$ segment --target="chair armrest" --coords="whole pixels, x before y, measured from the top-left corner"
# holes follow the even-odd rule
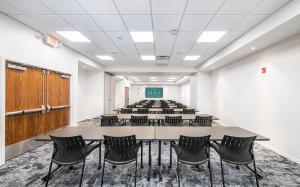
[[[121,126],[125,126],[126,124],[126,120],[122,119],[120,121],[119,119],[119,123]]]

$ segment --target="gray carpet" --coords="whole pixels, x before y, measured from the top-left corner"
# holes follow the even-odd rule
[[[45,145],[24,154],[9,161],[4,165],[0,167],[0,186],[45,186],[41,179],[47,172],[50,162],[50,158],[52,151],[52,144],[50,143]],[[265,177],[259,181],[261,186],[300,186],[300,165],[293,162],[269,150],[258,144],[255,144],[255,151],[258,170]],[[159,169],[157,166],[157,142],[152,142],[152,174],[150,182],[147,181],[148,157],[148,146],[144,145],[144,169],[138,168],[137,186],[177,186],[176,161],[176,156],[173,156],[173,166],[170,170],[168,167],[169,161],[169,144],[162,146],[163,181],[159,181],[158,174]],[[104,178],[104,186],[131,186],[134,182],[134,174],[135,164],[133,163],[112,169],[111,164],[106,164],[106,172]],[[181,186],[209,186],[209,175],[206,163],[198,168],[184,165],[182,165],[181,172]],[[239,171],[232,165],[225,163],[224,167],[225,173],[225,181],[228,186],[256,186],[254,174],[242,166]],[[81,169],[81,165],[77,165],[71,170],[64,168],[56,173],[49,182],[49,186],[78,186]],[[83,181],[83,186],[100,186],[101,176],[102,170],[97,170],[98,162],[98,150],[95,150],[87,159]],[[214,186],[222,186],[219,157],[212,149],[211,151],[212,173]],[[82,125],[89,125],[97,123],[97,120],[82,121]]]

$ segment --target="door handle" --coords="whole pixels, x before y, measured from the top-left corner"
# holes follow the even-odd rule
[[[69,105],[64,105],[60,106],[52,106],[51,109],[52,110],[58,109],[67,108],[71,106]]]
[[[6,114],[6,116],[10,116],[22,114],[25,112],[23,111],[14,111],[12,112],[6,112],[5,116]]]

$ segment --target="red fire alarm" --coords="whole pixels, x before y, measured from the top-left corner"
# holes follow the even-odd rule
[[[261,69],[261,73],[264,73],[262,74],[266,73],[266,69],[267,71],[266,67],[262,67]]]

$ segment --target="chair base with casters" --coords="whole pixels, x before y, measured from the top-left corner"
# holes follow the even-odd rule
[[[79,186],[81,186],[82,182],[85,165],[86,157],[93,151],[97,148],[98,148],[100,144],[92,145],[86,145],[81,136],[65,137],[55,137],[50,135],[50,136],[54,143],[54,147],[52,156],[48,173],[44,178],[46,182],[45,186],[47,187],[51,176],[52,175],[61,168],[67,166],[71,169],[76,164],[83,163],[82,165],[82,169],[81,173]],[[52,167],[53,163],[57,164],[57,168],[53,170],[52,171]]]
[[[225,135],[221,143],[215,142],[211,143],[211,145],[220,156],[221,173],[222,177],[222,182],[223,186],[225,186],[224,173],[223,162],[224,162],[235,165],[238,170],[240,166],[244,166],[248,169],[255,174],[256,184],[257,187],[259,187],[259,175],[257,172],[254,154],[253,151],[253,141],[254,141],[256,137],[243,137],[245,138],[227,136]],[[249,164],[253,164],[254,169],[253,169],[248,166]],[[230,143],[226,143],[226,141],[228,142]]]

